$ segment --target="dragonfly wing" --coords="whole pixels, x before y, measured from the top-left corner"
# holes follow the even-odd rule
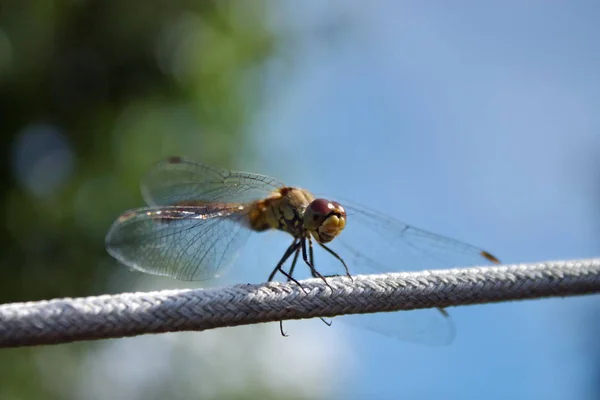
[[[339,247],[341,255],[346,261],[352,273],[413,271],[479,265],[498,264],[499,260],[485,250],[448,237],[425,231],[363,207],[343,204],[348,213],[346,228],[334,242]]]
[[[118,260],[131,268],[152,274],[167,276],[181,280],[204,280],[214,278],[221,269],[231,264],[251,233],[245,222],[246,214],[237,209],[226,208],[178,207],[151,207],[138,209],[124,213],[111,227],[106,237],[106,246],[109,253]]]
[[[267,197],[284,184],[268,176],[242,172],[237,172],[209,166],[181,157],[172,157],[157,164],[149,171],[142,183],[142,193],[147,205],[174,205],[193,202],[206,203],[216,202],[223,203],[246,203]]]
[[[341,321],[359,328],[365,329],[404,341],[414,343],[432,346],[442,346],[451,344],[455,338],[456,334],[455,327],[450,317],[436,309],[424,309],[418,310],[364,314],[345,315],[341,317]]]
[[[346,261],[351,274],[371,273],[376,272],[381,273],[457,267],[475,265],[484,265],[499,262],[496,258],[481,249],[462,242],[416,228],[363,207],[345,203],[347,222],[344,231],[331,243],[331,247]],[[393,317],[387,313],[343,316],[342,320],[354,325],[410,342],[432,345],[445,345],[451,343],[455,336],[455,329],[451,319],[438,309],[427,309],[394,313]]]

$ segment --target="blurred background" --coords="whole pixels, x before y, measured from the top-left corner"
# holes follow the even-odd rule
[[[598,256],[600,248],[600,113],[600,26],[600,6],[589,1],[421,2],[339,0],[165,1],[32,1],[0,0],[0,125],[3,216],[0,258],[0,303],[156,289],[264,281],[271,269],[264,260],[280,253],[288,240],[260,248],[261,239],[244,251],[240,267],[218,282],[186,283],[132,272],[105,254],[104,235],[121,211],[143,205],[138,183],[149,166],[166,156],[183,155],[214,165],[268,174],[294,185],[355,200],[408,223],[489,249],[506,263]],[[281,338],[276,324],[0,351],[0,399],[292,399],[321,398],[600,399],[600,306],[597,296],[476,306],[450,310],[457,335],[451,347],[425,347],[339,324],[328,328],[318,321],[298,321],[286,325],[290,338]]]

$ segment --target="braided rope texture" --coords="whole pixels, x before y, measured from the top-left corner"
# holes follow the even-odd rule
[[[337,316],[341,315],[478,304],[504,301],[600,293],[600,258],[490,267],[467,268],[377,275],[355,276],[352,280],[346,277],[328,278],[329,288],[320,278],[301,281],[304,291],[295,284],[274,282],[257,285],[245,284],[221,288],[176,290],[140,293],[128,293],[81,298],[70,298],[0,305],[0,348],[65,343],[77,341],[132,336],[143,334],[182,331],[200,331],[208,329],[293,319]]]

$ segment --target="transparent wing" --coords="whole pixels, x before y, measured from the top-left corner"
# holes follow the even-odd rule
[[[361,206],[346,204],[342,203],[347,212],[347,223],[343,232],[331,243],[331,247],[345,260],[352,274],[397,272],[498,263],[496,258],[480,248],[449,238],[422,230],[378,213]],[[399,312],[344,316],[342,321],[406,341],[432,345],[443,345],[451,343],[455,336],[455,329],[450,317],[437,309],[429,309]]]
[[[106,247],[108,252],[119,261],[131,268],[151,274],[167,276],[182,280],[206,280],[217,276],[218,271],[232,263],[251,233],[246,223],[246,213],[238,208],[213,206],[202,207],[176,207],[172,206],[143,208],[124,213],[111,227],[106,237]]]
[[[243,172],[237,172],[209,166],[181,157],[172,157],[157,164],[150,170],[143,181],[141,186],[143,197],[147,204],[152,206],[175,205],[192,202],[201,203],[217,202],[222,203],[246,203],[264,198],[284,185],[273,178],[267,176]]]
[[[409,225],[361,206],[343,204],[348,214],[346,227],[339,237],[333,242],[331,247],[339,248],[352,273],[415,271],[426,269],[432,269],[493,264],[499,263],[498,259],[485,250],[457,240],[423,230]]]

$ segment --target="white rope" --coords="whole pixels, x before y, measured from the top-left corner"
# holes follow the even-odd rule
[[[176,290],[142,293],[134,293],[0,305],[0,347],[14,347],[120,337],[151,333],[195,330],[200,331],[213,328],[294,319],[338,316],[338,315],[465,305],[513,300],[600,293],[600,259],[595,259],[546,262],[542,263],[374,275],[355,276],[353,281],[346,277],[328,278],[333,291],[318,278],[300,282],[307,292],[303,292],[296,284],[275,282],[257,285],[238,285],[215,289]]]

